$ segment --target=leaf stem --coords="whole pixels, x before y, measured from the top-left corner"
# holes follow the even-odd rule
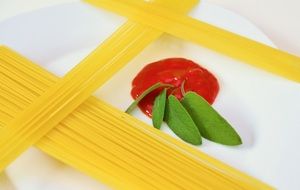
[[[186,80],[184,80],[181,85],[180,91],[181,89],[182,96],[185,96],[186,93],[184,88]]]
[[[174,86],[170,84],[166,84],[158,82],[147,89],[136,99],[135,100],[126,110],[125,112],[127,113],[131,113],[142,99],[150,93],[159,88],[164,87],[174,87]]]

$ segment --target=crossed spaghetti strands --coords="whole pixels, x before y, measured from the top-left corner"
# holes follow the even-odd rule
[[[87,0],[88,3],[114,11],[129,18],[117,31],[61,79],[57,78],[20,55],[5,47],[0,47],[0,82],[1,86],[0,97],[0,172],[30,146],[35,145],[50,155],[88,174],[117,189],[245,189],[271,189],[273,188],[226,165],[183,143],[176,140],[95,98],[89,95],[111,77],[149,44],[155,40],[164,32],[202,45],[255,66],[295,81],[300,81],[300,58],[264,45],[183,15],[197,4],[197,0],[158,0],[154,2],[147,3],[140,0]]]

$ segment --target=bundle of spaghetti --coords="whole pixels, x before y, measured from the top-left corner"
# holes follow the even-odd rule
[[[161,32],[130,21],[125,24],[86,58],[61,79],[45,92],[11,122],[9,124],[10,126],[0,134],[0,172],[10,163],[21,153],[36,142],[76,108],[95,90],[143,49],[149,44],[160,36]],[[180,3],[173,7],[180,12],[185,12],[187,11],[198,2],[195,0],[189,0],[186,4]],[[165,4],[162,0],[160,4]]]
[[[0,135],[0,170],[16,158],[21,153],[43,136],[85,100],[89,97],[89,95],[124,65],[154,39],[156,39],[158,33],[153,33],[143,26],[129,22],[121,27],[114,35],[100,46],[91,54],[61,79],[56,82],[53,86],[46,91],[10,123],[10,127],[2,131]],[[12,72],[7,69],[7,73]]]
[[[114,185],[116,180],[122,189],[158,189],[237,189],[272,189],[271,187],[230,167],[179,141],[114,108],[95,98],[91,97],[52,130],[36,144],[39,148],[54,157],[108,184]],[[9,116],[6,120],[1,117],[2,127],[8,128],[7,124],[20,112],[58,80],[54,76],[16,54],[5,50],[6,57],[5,61],[1,60],[0,69],[1,76],[0,85],[0,98],[1,107],[0,112]],[[9,82],[10,86],[5,86],[5,82]],[[31,86],[36,86],[33,91]]]
[[[136,21],[168,33],[175,36],[201,45],[216,51],[254,66],[295,81],[300,82],[300,58],[296,56],[273,48],[255,41],[203,22],[184,15],[180,15],[174,12],[164,8],[138,0],[86,0],[84,1],[93,5],[113,11]]]

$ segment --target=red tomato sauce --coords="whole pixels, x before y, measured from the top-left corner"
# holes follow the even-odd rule
[[[170,84],[174,86],[174,88],[168,88],[168,95],[172,94],[176,96],[180,101],[183,96],[180,89],[183,82],[184,82],[184,88],[185,92],[192,91],[197,93],[207,100],[211,104],[213,103],[219,91],[219,85],[217,80],[215,76],[207,70],[194,62],[183,58],[170,58],[148,64],[139,72],[132,82],[132,86],[131,95],[135,99],[143,93],[147,89],[151,86],[159,82],[166,84]],[[152,117],[152,109],[155,98],[163,89],[157,89],[148,95],[139,103],[139,107],[147,116]]]

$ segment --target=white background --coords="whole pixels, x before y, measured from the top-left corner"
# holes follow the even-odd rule
[[[245,17],[251,21],[269,36],[269,37],[279,48],[300,56],[300,36],[299,38],[300,30],[300,0],[206,0],[208,1],[224,7],[237,13]],[[75,1],[77,0],[0,0],[0,22],[5,19],[18,14],[43,7],[49,6],[62,3]]]
[[[300,0],[227,0],[206,0],[208,1],[224,7],[237,13],[247,18],[263,30],[279,48],[290,52],[300,56],[300,36],[299,38],[300,30],[300,10],[299,12],[300,4]],[[72,2],[75,0],[0,0],[0,22],[13,16],[26,12],[40,8],[67,2]],[[5,179],[4,174],[0,174],[0,190],[10,190],[7,184],[4,183]]]

